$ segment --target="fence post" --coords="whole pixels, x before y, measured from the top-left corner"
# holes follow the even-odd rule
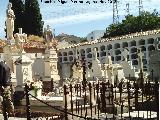
[[[157,80],[155,82],[154,89],[155,99],[156,105],[157,119],[159,119],[159,106],[158,108],[159,104],[159,84]]]
[[[68,120],[67,111],[67,88],[65,84],[64,86],[64,103],[65,101],[64,105],[65,103],[64,107],[66,108],[64,108],[65,114],[65,120]]]
[[[90,81],[89,83],[89,88],[90,100],[90,108],[91,112],[90,110],[91,114],[91,119],[92,117],[92,103],[93,105],[92,100],[93,99],[95,98],[92,98],[92,87]]]
[[[71,97],[71,101],[70,99],[71,106],[72,118],[73,120],[73,106],[72,93],[72,85],[70,83],[70,87]],[[77,86],[77,90],[78,92],[78,88]]]
[[[27,120],[31,120],[30,106],[29,95],[29,88],[27,84],[25,86],[26,100],[26,110],[27,116]]]
[[[51,86],[50,91],[53,92],[53,78],[51,78],[51,84],[50,88]]]
[[[8,120],[8,115],[6,107],[6,99],[4,95],[4,87],[3,89],[1,85],[2,96],[3,100],[2,102],[3,110],[3,114],[4,120]]]

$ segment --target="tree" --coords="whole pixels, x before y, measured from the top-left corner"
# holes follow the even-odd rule
[[[43,28],[42,15],[41,16],[39,5],[37,0],[25,0],[25,12],[24,16],[25,20],[24,18],[25,23],[25,27],[23,28],[25,28],[25,32],[30,35],[33,35],[42,36],[43,30]]]
[[[110,37],[123,35],[127,34],[132,33],[143,31],[151,30],[155,29],[159,29],[160,27],[160,18],[158,13],[155,9],[153,13],[147,12],[143,12],[138,16],[128,15],[124,20],[123,19],[121,23],[115,24],[111,24],[107,29],[106,27],[106,32],[104,36],[105,37]]]
[[[18,28],[23,28],[24,30],[24,5],[22,1],[20,0],[10,0],[8,1],[12,3],[12,8],[15,14],[16,19],[15,20],[15,24],[14,29],[15,27],[14,32],[15,33],[17,33],[19,31]]]

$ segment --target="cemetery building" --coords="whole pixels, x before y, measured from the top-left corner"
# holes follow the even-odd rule
[[[103,30],[95,30],[93,31],[87,35],[87,40],[90,41],[96,40],[99,39],[104,36],[105,31]]]
[[[72,65],[78,62],[81,64],[83,58],[85,59],[86,73],[86,78],[101,77],[106,77],[109,71],[121,78],[130,76],[129,74],[133,77],[137,77],[138,72],[139,73],[141,62],[137,53],[140,48],[143,53],[142,57],[143,67],[143,71],[149,72],[149,59],[150,61],[149,53],[156,50],[156,46],[159,46],[160,34],[160,30],[154,30],[136,33],[131,34],[117,37],[100,39],[81,43],[75,44],[64,41],[57,42],[49,26],[49,24],[44,30],[44,38],[29,37],[23,32],[22,28],[19,28],[19,33],[13,34],[14,29],[14,12],[9,5],[7,14],[13,14],[12,16],[7,15],[6,25],[7,31],[7,40],[1,41],[0,44],[0,59],[5,60],[12,70],[12,81],[16,82],[19,84],[21,84],[28,79],[31,81],[34,79],[41,79],[44,81],[58,81],[62,79],[70,78],[74,76],[78,76],[82,79],[83,75],[83,71],[80,67],[77,72],[72,70],[78,68]],[[23,80],[19,83],[16,76],[23,76],[23,73],[31,75],[29,76],[25,74],[23,78],[17,78]],[[18,61],[22,61],[20,66]],[[25,72],[27,69],[28,73]],[[28,76],[29,78],[24,77]],[[40,40],[38,41],[34,39]],[[99,72],[95,71],[98,70]],[[31,41],[28,40],[31,39]]]
[[[61,73],[68,77],[70,76],[70,69],[71,65],[75,62],[75,59],[80,60],[85,57],[86,63],[91,62],[93,62],[92,61],[94,57],[93,53],[93,49],[97,47],[97,57],[101,64],[104,64],[107,56],[110,55],[114,65],[116,63],[120,64],[123,60],[124,59],[122,53],[125,47],[129,52],[128,57],[128,61],[131,66],[133,66],[133,68],[135,72],[139,72],[139,62],[137,52],[140,48],[144,55],[142,60],[143,64],[143,71],[148,72],[149,72],[149,62],[151,58],[150,58],[149,54],[151,51],[155,51],[156,47],[156,46],[160,46],[159,39],[160,41],[160,30],[150,30],[152,31],[139,32],[126,35],[117,37],[109,38],[105,38],[87,42],[76,44],[71,44],[69,45],[65,44],[60,47],[58,47],[58,58],[61,65],[64,68]]]
[[[4,62],[8,68],[10,68],[12,86],[14,94],[14,102],[20,102],[16,109],[21,109],[20,112],[26,110],[25,116],[29,120],[31,120],[31,111],[38,110],[38,113],[42,118],[44,113],[50,112],[45,118],[47,119],[51,116],[53,116],[60,120],[59,116],[66,120],[80,120],[92,118],[99,120],[105,119],[111,116],[115,119],[115,117],[119,118],[123,116],[123,118],[137,118],[137,115],[144,118],[154,118],[158,117],[158,84],[152,85],[149,82],[145,84],[149,86],[142,86],[141,82],[146,82],[146,78],[147,73],[154,69],[155,75],[159,80],[158,76],[160,66],[158,57],[160,53],[159,51],[160,47],[160,30],[155,30],[137,33],[116,37],[96,40],[75,44],[70,41],[70,43],[64,40],[58,42],[54,37],[49,25],[44,29],[43,38],[36,36],[29,36],[23,32],[22,28],[19,28],[19,33],[13,34],[14,30],[14,22],[15,18],[11,3],[8,3],[6,27],[7,36],[6,40],[0,40],[0,59],[2,63]],[[138,78],[136,82],[126,78],[131,77]],[[143,104],[138,103],[150,101],[149,103]],[[157,112],[153,111],[153,108],[157,110]],[[152,105],[148,105],[151,101]],[[147,108],[147,112],[143,110]],[[149,94],[144,94],[144,91]],[[49,115],[50,113],[55,113],[51,115]],[[5,74],[4,70],[2,74]],[[141,89],[138,87],[144,87]],[[151,108],[149,111],[148,107]]]

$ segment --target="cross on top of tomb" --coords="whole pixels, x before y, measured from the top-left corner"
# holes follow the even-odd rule
[[[112,65],[112,61],[111,56],[108,56],[107,60],[109,65]]]
[[[145,55],[144,54],[141,50],[140,48],[138,51],[138,54],[137,54],[140,59],[143,59],[141,58]]]
[[[139,59],[139,62],[140,68],[143,72],[143,64],[142,60],[144,55],[144,53],[142,53],[141,49],[139,49],[137,54]]]
[[[124,56],[124,61],[127,61],[127,57],[129,53],[130,52],[126,49],[125,48],[123,52],[122,53],[123,58]]]
[[[93,48],[93,53],[95,61],[97,58],[97,52],[96,48]]]

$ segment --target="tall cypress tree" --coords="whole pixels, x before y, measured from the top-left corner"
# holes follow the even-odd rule
[[[24,19],[25,23],[25,32],[30,35],[35,35],[42,36],[43,31],[43,27],[42,16],[40,12],[39,4],[37,0],[25,0],[25,18],[24,16],[25,20]]]
[[[22,1],[23,0],[10,0],[8,1],[12,3],[12,8],[15,14],[16,19],[15,20],[14,33],[18,33],[18,28],[23,28],[24,30],[24,9],[25,7]]]

